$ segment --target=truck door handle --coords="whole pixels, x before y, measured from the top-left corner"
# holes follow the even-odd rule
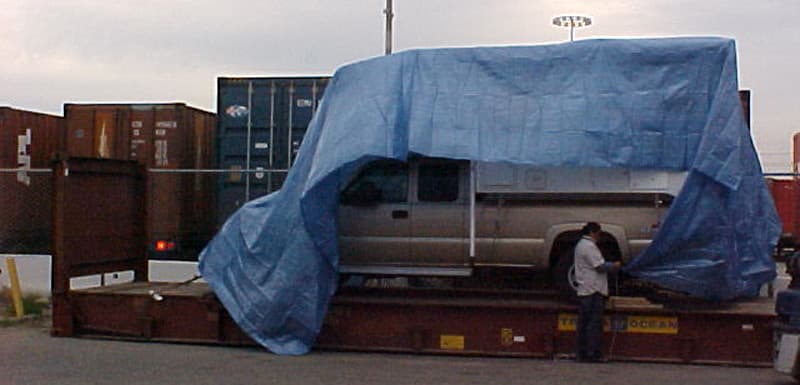
[[[408,218],[408,211],[406,210],[393,210],[391,214],[393,219],[404,219]]]

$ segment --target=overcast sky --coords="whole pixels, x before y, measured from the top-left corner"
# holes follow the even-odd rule
[[[330,75],[339,65],[383,54],[385,0],[261,0],[257,1],[159,0],[118,1],[110,0],[0,0],[0,105],[61,114],[63,102],[127,102],[182,101],[209,110],[215,110],[216,76]],[[595,24],[576,31],[576,39],[603,37],[649,37],[690,35],[710,35],[731,37],[737,40],[741,88],[752,89],[753,134],[767,172],[790,171],[791,137],[800,121],[800,96],[798,92],[800,35],[800,0],[723,1],[715,0],[395,0],[394,51],[427,47],[538,44],[568,41],[569,31],[551,26],[552,17],[563,14],[592,15]]]

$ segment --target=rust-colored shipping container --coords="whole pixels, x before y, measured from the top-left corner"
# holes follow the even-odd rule
[[[147,201],[146,206],[148,220],[147,227],[149,249],[153,258],[174,259],[194,259],[213,234],[214,218],[212,207],[215,182],[213,174],[193,171],[212,169],[215,163],[214,148],[216,124],[216,116],[212,113],[179,103],[163,104],[66,104],[64,109],[67,128],[66,151],[71,157],[103,158],[136,161],[148,169]]]
[[[777,210],[782,223],[782,227],[783,237],[791,237],[795,232],[795,200],[794,181],[790,179],[784,179],[768,178],[767,181]]]
[[[800,221],[797,220],[800,218],[800,204],[795,203],[800,201],[800,176],[797,174],[800,173],[800,133],[795,133],[792,140],[793,145],[792,150],[793,155],[792,158],[793,186],[793,214],[794,222],[792,228],[792,233],[794,236],[795,244],[797,236],[800,236]]]
[[[749,90],[739,90],[740,103],[741,103],[743,111],[745,121],[749,129],[751,126],[751,107],[750,109],[751,91]]]
[[[18,167],[41,168],[50,168],[49,163],[55,152],[59,149],[64,133],[64,123],[63,118],[53,115],[22,110],[0,106],[0,168],[14,168]]]
[[[50,167],[49,162],[60,146],[64,132],[63,118],[57,116],[5,107],[0,107],[0,170],[0,209],[0,253],[25,253],[44,254],[49,253],[51,220],[50,183],[50,173],[42,169]]]

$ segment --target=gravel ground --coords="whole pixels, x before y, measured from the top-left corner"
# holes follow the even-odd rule
[[[0,385],[13,384],[190,384],[194,385],[207,384],[327,384],[331,385],[380,384],[481,384],[566,384],[619,385],[758,384],[794,384],[791,379],[770,369],[709,366],[625,363],[582,364],[561,360],[512,359],[361,353],[317,352],[297,357],[276,356],[260,349],[200,346],[49,337],[47,326],[38,321],[0,328]]]

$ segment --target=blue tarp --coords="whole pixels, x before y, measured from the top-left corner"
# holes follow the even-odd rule
[[[295,164],[281,190],[248,203],[232,216],[200,256],[200,270],[232,317],[250,336],[276,354],[303,354],[312,346],[336,287],[338,258],[336,213],[340,188],[359,166],[375,158],[407,159],[409,154],[536,165],[651,168],[689,171],[687,182],[673,203],[652,245],[627,266],[627,272],[663,286],[715,301],[755,295],[761,285],[776,276],[771,250],[780,232],[780,224],[770,196],[739,104],[735,42],[725,38],[671,38],[626,40],[588,40],[562,44],[537,46],[412,50],[344,66],[337,71],[308,130]]]

